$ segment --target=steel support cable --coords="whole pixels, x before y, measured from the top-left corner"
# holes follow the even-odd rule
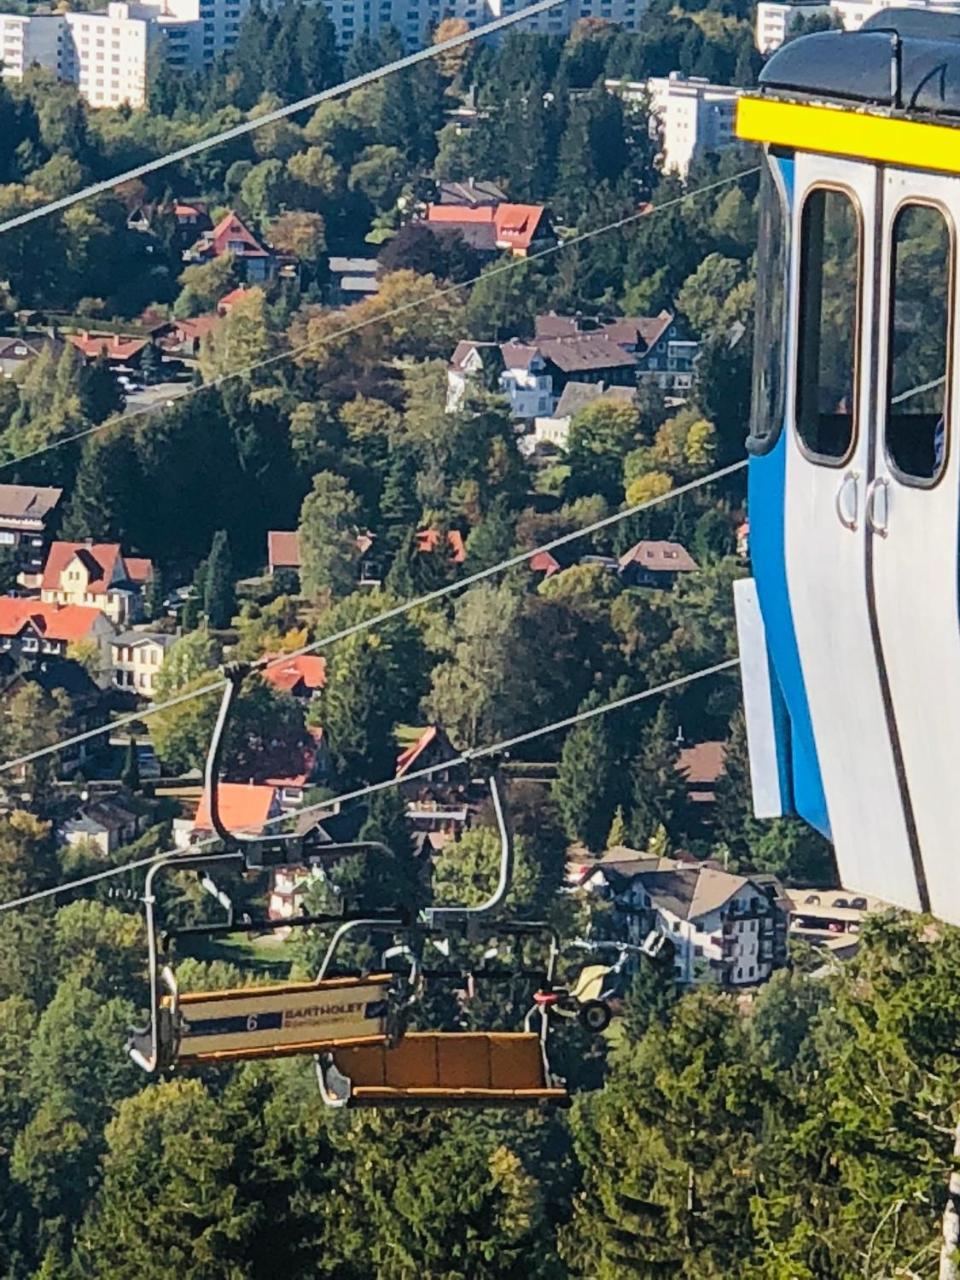
[[[218,376],[209,382],[188,387],[163,401],[128,411],[53,441],[37,449],[0,463],[0,472],[104,431],[173,407],[184,401],[282,362],[295,359],[369,327],[415,310],[420,310],[446,297],[472,287],[480,281],[507,272],[573,247],[603,234],[623,228],[644,218],[653,216],[759,172],[759,166],[754,166],[704,185],[690,192],[625,216],[597,228],[588,230],[522,257],[512,258],[460,283],[444,286],[425,297],[406,302],[293,348],[287,349]]]
[[[407,69],[450,50],[458,48],[563,4],[567,0],[537,0],[531,5],[362,74],[211,136],[165,154],[145,163],[1,222],[0,234],[22,226],[119,186],[206,151],[375,82],[390,74]]]
[[[330,633],[291,652],[262,659],[252,665],[252,670],[261,671],[288,663],[298,657],[307,655],[390,621],[414,609],[429,605],[524,563],[539,554],[551,551],[740,471],[747,467],[747,460],[743,459],[669,491],[628,507],[526,551],[520,552],[491,566],[391,607],[371,617]],[[222,690],[226,681],[216,679],[198,688],[181,693],[137,712],[129,713],[106,724],[89,729],[19,756],[0,764],[0,775],[50,755],[92,740],[186,703]]]
[[[582,723],[731,670],[739,665],[739,658],[731,658],[683,676],[676,677],[653,687],[574,714],[536,729],[521,733],[495,743],[462,752],[451,760],[446,761],[359,788],[306,807],[293,815],[285,814],[270,820],[266,826],[361,799],[408,782],[431,776],[437,772],[499,754],[530,741],[572,728]],[[0,903],[0,913],[9,911],[149,866],[171,856],[168,851],[159,853],[106,869]],[[191,853],[218,843],[215,838],[203,840],[190,848]]]

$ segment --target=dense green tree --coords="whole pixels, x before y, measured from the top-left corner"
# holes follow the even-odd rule
[[[314,476],[312,491],[304,500],[301,511],[299,531],[302,563],[300,577],[302,593],[313,598],[341,596],[351,591],[355,584],[359,552],[356,541],[359,507],[356,497],[342,477],[328,472],[321,472]]]
[[[620,773],[610,717],[596,717],[572,728],[564,741],[557,777],[553,789],[568,834],[594,852],[601,851],[610,828],[613,815],[618,806],[621,792],[618,783]],[[579,710],[592,710],[606,700],[600,694],[590,694]]]
[[[218,630],[229,626],[236,608],[234,573],[229,540],[226,531],[220,530],[215,534],[207,562],[204,601],[204,613],[210,626]]]

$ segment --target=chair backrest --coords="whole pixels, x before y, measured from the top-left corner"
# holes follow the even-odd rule
[[[336,978],[317,983],[299,983],[182,994],[177,1001],[174,1060],[181,1065],[227,1060],[314,1053],[346,1043],[376,1046],[385,1041],[391,975],[382,974],[359,978]],[[164,1008],[174,1013],[172,997],[164,997]]]
[[[533,1102],[542,1098],[559,1104],[566,1099],[566,1091],[548,1079],[540,1037],[535,1033],[427,1033],[409,1032],[396,1046],[375,1045],[334,1048],[331,1052],[332,1065],[350,1084],[350,1102],[356,1105],[384,1105],[406,1100],[415,1106],[428,1104],[455,1105],[459,1102]]]

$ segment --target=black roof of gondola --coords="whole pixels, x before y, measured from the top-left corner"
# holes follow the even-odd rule
[[[925,114],[960,117],[960,11],[936,12],[893,8],[874,13],[857,32],[828,31],[811,34],[785,43],[770,59],[759,76],[761,89],[775,96],[812,96]]]

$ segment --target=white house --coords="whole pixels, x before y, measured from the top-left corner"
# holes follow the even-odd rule
[[[45,563],[41,585],[41,602],[53,604],[92,606],[102,611],[116,625],[125,625],[137,620],[141,615],[145,588],[153,576],[152,562],[146,558],[124,556],[118,544],[75,543],[58,541],[52,543]]]
[[[143,631],[127,631],[111,639],[111,655],[112,683],[116,687],[149,699],[154,696],[157,676],[169,648],[175,641],[175,637],[167,634]]]
[[[759,50],[765,54],[775,51],[786,39],[791,30],[798,21],[819,14],[834,14],[846,31],[857,31],[870,16],[888,8],[929,9],[935,11],[956,12],[952,0],[794,0],[793,4],[785,0],[761,0],[757,7],[755,27],[755,41]]]
[[[764,981],[785,962],[787,918],[778,884],[770,878],[749,878],[731,874],[704,863],[689,863],[654,857],[623,848],[612,850],[584,876],[583,886],[608,898],[613,903],[614,915],[627,942],[642,943],[654,932],[663,936],[673,945],[676,979],[684,985],[712,983],[728,987],[748,987]]]

